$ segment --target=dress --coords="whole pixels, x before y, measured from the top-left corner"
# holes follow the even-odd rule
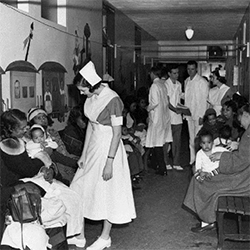
[[[216,220],[216,212],[218,197],[223,195],[227,195],[244,196],[249,195],[250,191],[250,125],[243,135],[240,142],[239,146],[238,151],[228,152],[223,152],[219,164],[219,174],[212,177],[211,180],[207,181],[206,180],[201,183],[196,180],[195,177],[192,178],[184,201],[184,205],[196,213],[202,221],[209,223],[214,223]]]
[[[122,113],[123,105],[118,95],[107,86],[106,86],[99,95],[95,95],[87,99],[84,106],[85,115],[89,118],[89,123],[87,129],[86,137],[82,157],[84,164],[83,168],[78,168],[70,187],[81,195],[83,206],[83,213],[84,217],[93,220],[107,220],[112,223],[119,224],[127,223],[136,217],[130,177],[130,173],[126,153],[121,139],[113,163],[113,176],[109,181],[104,181],[102,177],[102,172],[106,162],[113,133],[111,125],[123,125]]]
[[[220,88],[217,86],[209,90],[209,94],[208,99],[209,103],[213,106],[212,107],[216,112],[217,116],[221,114],[221,111],[222,107],[221,102],[227,91],[231,88],[224,84],[222,84],[222,86]]]
[[[149,114],[149,120],[146,141],[146,147],[150,148],[157,147],[161,147],[167,142],[171,142],[172,140],[171,123],[171,119],[168,104],[169,106],[168,99],[168,93],[166,87],[162,81],[158,78],[154,79],[154,80],[149,92],[149,104],[148,108]]]

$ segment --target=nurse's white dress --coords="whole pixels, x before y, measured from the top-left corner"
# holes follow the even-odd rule
[[[93,220],[107,220],[112,223],[119,224],[127,223],[136,217],[134,202],[132,191],[129,167],[126,153],[121,139],[113,163],[113,177],[107,181],[103,180],[102,175],[109,151],[112,137],[112,125],[122,125],[123,121],[122,116],[123,105],[118,95],[108,87],[105,87],[99,95],[95,95],[87,99],[84,106],[84,110],[85,114],[89,119],[84,148],[82,155],[84,163],[83,168],[78,168],[70,187],[80,194],[82,200],[84,217]]]

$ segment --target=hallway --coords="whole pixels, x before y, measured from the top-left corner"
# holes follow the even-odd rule
[[[112,243],[110,250],[197,250],[211,250],[216,249],[217,241],[217,237],[216,230],[199,234],[192,233],[189,229],[197,223],[196,218],[191,214],[182,208],[182,204],[189,181],[189,170],[187,166],[183,172],[174,170],[168,171],[168,176],[163,176],[155,175],[150,168],[148,173],[141,182],[143,188],[134,191],[134,195],[137,213],[137,217],[133,222],[128,225],[118,226],[114,226],[111,233]],[[86,226],[86,230],[87,246],[91,244],[96,238],[100,232],[102,224],[98,222],[93,222],[87,221]],[[250,249],[250,243],[245,243],[225,241],[223,250],[231,250]]]

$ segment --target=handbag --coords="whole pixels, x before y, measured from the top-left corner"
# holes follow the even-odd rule
[[[22,223],[27,223],[32,222],[38,220],[41,224],[41,219],[40,215],[41,209],[41,201],[39,195],[34,193],[29,193],[25,187],[19,190],[12,193],[9,201],[9,206],[12,217],[14,221]]]
[[[41,196],[37,193],[30,193],[24,186],[20,189],[12,193],[8,203],[10,211],[13,221],[19,222],[21,225],[21,239],[22,247],[24,250],[26,249],[30,249],[26,246],[24,249],[23,236],[23,223],[29,223],[35,221],[42,223],[40,215],[41,213]]]

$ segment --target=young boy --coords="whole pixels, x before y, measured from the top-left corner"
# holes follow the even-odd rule
[[[203,131],[200,135],[200,143],[201,149],[197,152],[196,157],[195,167],[194,171],[194,175],[198,181],[202,182],[205,178],[207,176],[212,175],[212,171],[218,168],[219,162],[220,161],[212,162],[209,157],[212,153],[217,152],[229,151],[226,148],[222,147],[213,147],[213,135],[208,131]]]

